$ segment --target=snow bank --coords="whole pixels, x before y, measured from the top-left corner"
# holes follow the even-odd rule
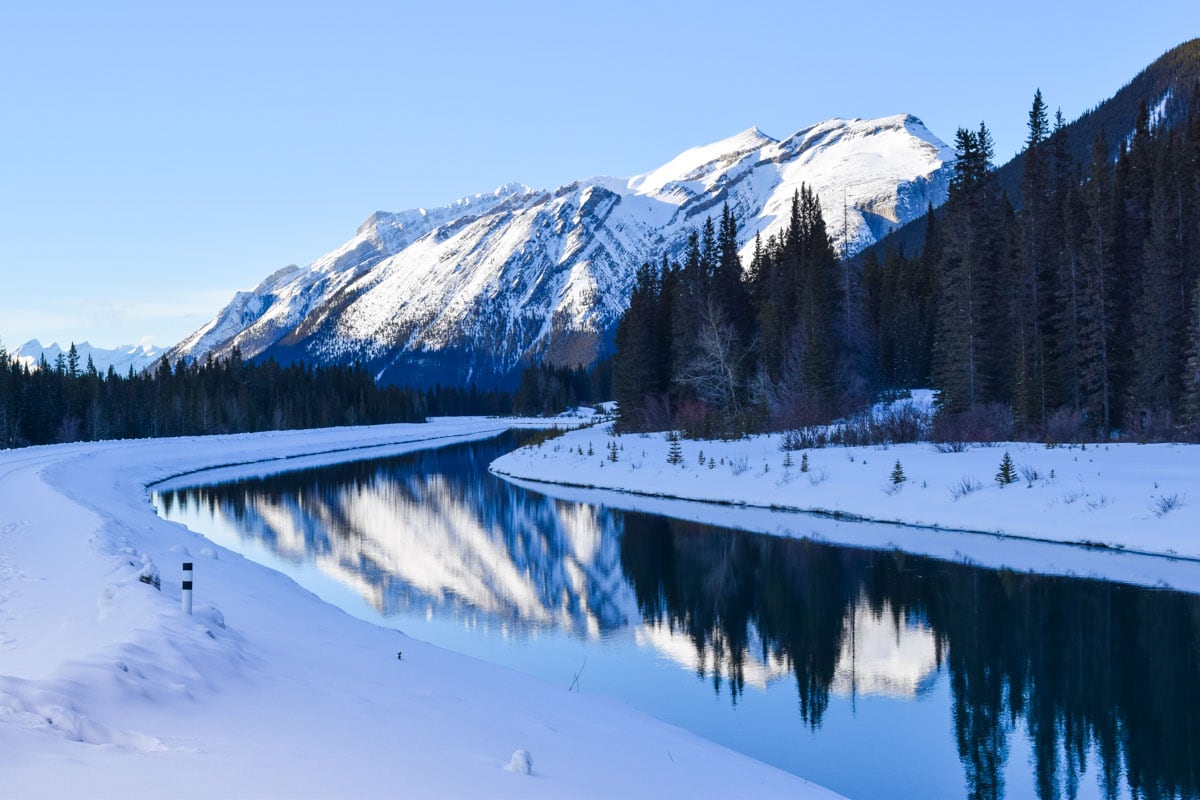
[[[494,473],[560,496],[785,535],[804,535],[857,546],[895,547],[927,555],[1057,574],[1078,574],[1200,592],[1200,446],[1115,444],[1049,448],[1024,442],[973,448],[949,454],[927,444],[852,448],[834,447],[790,454],[782,451],[780,436],[761,436],[735,441],[681,441],[681,464],[668,463],[671,445],[664,433],[612,436],[611,426],[596,426],[505,455],[491,464]],[[1013,459],[1016,481],[1003,486],[995,479],[1006,451]],[[827,520],[769,511],[811,511],[831,518]],[[1171,557],[1118,559],[1113,551]],[[847,524],[846,520],[870,520],[911,526]],[[1106,549],[1062,548],[1062,542]],[[893,483],[897,461],[904,478]],[[661,497],[698,501],[684,505]]]
[[[374,457],[494,435],[513,425],[509,421],[458,418],[427,424],[41,447],[0,453],[0,797],[167,795],[189,797],[478,796],[505,797],[652,795],[833,797],[827,791],[606,700],[568,692],[569,675],[560,687],[463,657],[349,617],[278,575],[156,516],[145,491],[150,483],[206,467],[263,462],[263,472],[357,457]],[[180,611],[180,564],[194,562],[194,614]],[[511,771],[515,749],[537,754],[537,771]]]

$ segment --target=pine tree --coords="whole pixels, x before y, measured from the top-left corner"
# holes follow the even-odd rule
[[[1194,424],[1200,423],[1200,279],[1197,279],[1192,294],[1192,311],[1191,320],[1187,330],[1188,358],[1183,373],[1183,409],[1185,419]]]
[[[75,343],[71,341],[67,356],[67,374],[73,378],[79,377],[80,373],[80,357]]]
[[[802,275],[800,318],[803,345],[802,354],[806,382],[820,398],[828,403],[832,401],[836,387],[835,374],[839,353],[839,338],[836,322],[844,300],[840,287],[838,257],[833,247],[823,218],[820,201],[811,187],[802,185],[800,195],[803,230]]]
[[[615,338],[615,352],[613,360],[613,390],[624,424],[640,428],[645,423],[644,416],[647,398],[666,396],[668,385],[668,333],[663,330],[664,316],[660,307],[663,294],[660,273],[653,265],[646,263],[638,271],[628,307],[618,322]],[[524,386],[524,380],[515,404],[519,406]]]
[[[667,463],[674,465],[678,465],[683,463],[683,458],[679,434],[673,430],[668,433],[668,440],[670,443]]]
[[[1011,458],[1010,453],[1006,451],[1003,458],[996,476],[996,480],[1002,487],[1017,481],[1015,466]]]
[[[1047,110],[1039,88],[1035,93],[1028,121],[1029,132],[1023,157],[1023,174],[1021,188],[1024,204],[1020,216],[1020,256],[1011,294],[1014,344],[1009,358],[1016,368],[1015,405],[1018,417],[1028,422],[1044,423],[1049,405],[1046,358],[1047,330],[1055,313],[1053,280],[1056,276],[1053,250],[1050,244],[1050,231],[1053,224],[1051,200],[1052,187],[1049,157],[1045,143],[1049,134]]]
[[[1177,410],[1181,391],[1178,381],[1182,374],[1178,365],[1186,360],[1187,354],[1184,336],[1190,311],[1183,267],[1182,228],[1177,219],[1177,211],[1183,204],[1182,187],[1178,185],[1176,165],[1181,156],[1177,139],[1171,135],[1160,144],[1149,212],[1149,230],[1140,272],[1140,288],[1133,314],[1135,341],[1133,351],[1133,395],[1138,406],[1156,412],[1170,412]]]
[[[1084,405],[1093,424],[1107,434],[1114,420],[1113,360],[1113,342],[1115,338],[1115,307],[1118,296],[1115,288],[1113,251],[1114,247],[1115,207],[1113,201],[1112,180],[1107,146],[1102,132],[1094,140],[1089,177],[1083,189],[1083,211],[1086,217],[1081,245],[1081,289],[1079,295],[1079,315],[1081,322],[1079,334],[1078,365]]]
[[[673,401],[677,403],[693,396],[683,377],[697,357],[696,336],[696,323],[708,293],[709,283],[699,235],[693,231],[688,238],[684,261],[672,282],[671,317],[670,385]]]
[[[725,318],[733,327],[740,342],[749,343],[753,335],[753,317],[749,292],[746,285],[741,261],[738,254],[737,224],[727,204],[723,206],[719,229],[717,246],[719,255],[713,283],[713,292]]]
[[[962,412],[992,398],[993,376],[989,367],[994,364],[995,339],[1006,333],[992,318],[1001,306],[997,301],[994,284],[1001,272],[999,265],[1004,249],[1000,244],[1002,223],[998,213],[1000,204],[994,200],[990,179],[989,144],[979,142],[986,129],[982,124],[980,135],[961,128],[958,133],[957,160],[950,190],[955,197],[938,257],[939,312],[934,354],[934,379],[939,388],[939,408],[949,412]]]
[[[893,485],[898,485],[906,481],[907,479],[903,471],[901,462],[898,458],[890,475],[890,480]]]

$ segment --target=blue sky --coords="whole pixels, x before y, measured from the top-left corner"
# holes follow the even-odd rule
[[[171,345],[208,319],[231,296],[283,265],[308,262],[345,241],[372,211],[440,205],[514,180],[545,188],[597,174],[627,176],[653,168],[689,146],[714,141],[753,125],[778,138],[824,118],[914,113],[947,142],[957,127],[988,121],[1002,162],[1019,149],[1034,88],[1071,119],[1109,96],[1161,53],[1200,32],[1195,3],[997,3],[983,13],[969,3],[715,2],[492,3],[326,2],[16,2],[0,13],[0,335],[8,348],[34,337],[109,346],[142,340]]]

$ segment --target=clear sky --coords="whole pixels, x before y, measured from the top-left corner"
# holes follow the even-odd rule
[[[1002,2],[980,7],[966,2],[676,2],[372,2],[365,0],[262,2],[62,2],[10,0],[0,13],[0,341],[12,348],[31,338],[112,346],[146,340],[169,346],[206,321],[232,296],[288,263],[305,264],[345,241],[372,211],[439,205],[513,181],[546,188],[597,174],[628,176],[656,167],[689,146],[711,142],[753,125],[778,138],[825,118],[914,113],[946,142],[958,127],[989,123],[1001,162],[1019,150],[1034,88],[1071,119],[1108,97],[1163,52],[1200,32],[1200,9],[1194,0],[1175,2]]]

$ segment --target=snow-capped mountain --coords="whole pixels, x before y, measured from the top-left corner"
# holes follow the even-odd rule
[[[162,355],[165,350],[149,345],[123,345],[110,349],[96,347],[87,342],[83,342],[76,345],[81,370],[87,366],[89,356],[98,372],[106,373],[110,366],[119,374],[125,375],[131,367],[138,373]],[[69,348],[62,348],[57,342],[44,347],[37,338],[29,341],[10,353],[13,358],[31,369],[37,369],[43,355],[48,363],[53,366],[58,356],[66,353]]]
[[[629,298],[637,266],[664,253],[680,254],[689,234],[727,203],[737,220],[746,263],[756,235],[779,233],[786,224],[792,196],[804,182],[816,190],[836,244],[852,253],[945,200],[953,153],[914,116],[900,115],[872,120],[832,119],[776,141],[754,127],[720,142],[687,150],[656,170],[629,179],[591,178],[545,192],[514,183],[439,209],[371,214],[350,241],[304,268],[290,266],[273,273],[252,291],[238,293],[224,310],[168,353],[171,359],[225,355],[237,346],[245,357],[273,355],[280,360],[364,364],[382,381],[412,384],[486,382],[510,376],[524,364],[541,358],[564,364],[589,363],[603,350]]]

